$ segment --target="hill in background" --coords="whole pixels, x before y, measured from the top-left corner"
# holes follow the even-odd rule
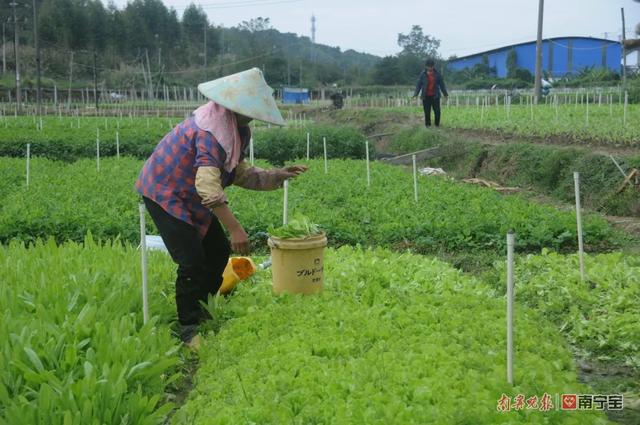
[[[146,87],[149,75],[153,84],[189,85],[256,66],[263,69],[270,84],[277,86],[282,84],[315,86],[335,83],[353,85],[367,84],[371,81],[374,67],[380,58],[373,55],[312,43],[308,37],[290,33],[282,33],[271,27],[269,19],[260,17],[246,21],[235,27],[226,28],[209,21],[202,8],[191,5],[180,15],[159,0],[133,0],[120,9],[111,2],[107,7],[99,0],[43,0],[38,3],[38,37],[41,51],[43,86],[55,85],[62,89],[70,85],[80,87],[92,84],[95,58],[99,84],[112,88]],[[20,54],[19,62],[24,87],[35,86],[36,62],[33,29],[33,10],[26,7],[17,7]],[[2,80],[3,87],[14,87],[13,23],[7,24],[7,71]],[[5,2],[0,8],[0,18],[5,22],[12,19],[12,8]]]

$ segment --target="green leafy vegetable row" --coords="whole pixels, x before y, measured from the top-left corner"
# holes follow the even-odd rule
[[[309,133],[309,158],[322,158],[324,154],[324,141],[326,141],[327,151],[327,157],[331,159],[335,158],[352,159],[364,159],[366,154],[365,136],[354,127],[342,126],[312,125],[305,128],[291,128],[287,129],[269,128],[255,131],[254,144],[255,156],[277,165],[300,158],[307,158],[307,133]],[[370,158],[374,157],[374,148],[370,143]]]
[[[482,250],[504,250],[506,232],[510,229],[517,231],[520,250],[536,250],[544,247],[559,249],[573,248],[576,244],[576,227],[574,214],[533,203],[516,196],[504,196],[491,190],[437,178],[420,177],[418,184],[418,204],[413,200],[413,181],[411,174],[400,168],[376,163],[371,168],[371,187],[367,188],[365,162],[349,160],[333,160],[328,162],[328,174],[324,173],[323,161],[310,161],[310,171],[291,182],[289,192],[290,215],[301,213],[322,226],[333,243],[375,245],[415,249],[420,252],[452,252]],[[118,235],[129,241],[139,241],[137,198],[133,185],[142,165],[141,161],[129,158],[103,160],[98,173],[95,161],[84,160],[68,165],[41,159],[32,161],[31,187],[25,189],[23,180],[16,180],[16,170],[24,170],[24,161],[15,159],[0,159],[0,170],[9,170],[15,182],[0,198],[0,242],[15,238],[23,240],[52,236],[59,240],[71,239],[81,241],[89,229],[98,238],[112,238]],[[282,222],[282,191],[253,192],[231,186],[227,190],[231,206],[250,235],[257,236]],[[604,219],[589,215],[584,221],[585,241],[588,249],[608,248],[618,240]]]
[[[602,361],[616,360],[636,369],[640,374],[640,329],[638,325],[640,318],[640,258],[619,253],[603,254],[585,257],[585,266],[587,278],[583,283],[580,277],[578,258],[576,255],[565,256],[544,251],[542,256],[528,256],[518,259],[516,270],[516,291],[518,301],[540,312],[560,326],[571,342],[584,350],[586,354],[592,355]],[[496,264],[497,271],[504,277],[504,264]]]
[[[371,250],[344,247],[328,251],[325,261],[325,290],[320,296],[271,296],[269,272],[260,272],[254,285],[242,284],[234,295],[212,308],[216,315],[231,317],[217,335],[206,338],[194,389],[186,403],[173,418],[173,424],[221,424],[244,423],[273,424],[504,424],[608,424],[602,413],[524,410],[497,413],[497,401],[504,394],[514,397],[520,393],[527,396],[562,393],[591,393],[590,389],[577,381],[572,357],[558,331],[536,312],[524,308],[517,311],[515,387],[506,383],[504,300],[497,298],[485,284],[463,275],[443,262],[409,254],[397,255],[381,249]]]
[[[100,155],[105,156],[116,156],[119,144],[120,154],[143,158],[148,157],[161,139],[181,120],[177,118],[72,118],[44,117],[41,131],[39,118],[21,117],[2,117],[0,121],[0,156],[25,157],[27,143],[31,143],[31,155],[36,156],[68,161],[84,158],[92,158],[96,156],[96,140],[100,138]],[[307,147],[307,132],[310,136],[310,157],[323,157],[323,138],[326,139],[328,158],[364,158],[365,154],[364,136],[355,128],[344,126],[331,126],[310,124],[303,128],[271,128],[261,125],[254,128],[253,136],[255,156],[277,164],[297,158],[306,157]]]
[[[443,125],[458,128],[492,130],[522,136],[559,137],[573,143],[580,144],[593,142],[638,147],[640,142],[640,105],[628,105],[626,121],[624,115],[624,106],[618,104],[609,106],[604,104],[591,103],[587,112],[587,105],[559,105],[557,113],[554,105],[542,104],[538,106],[512,105],[510,109],[506,108],[502,104],[497,107],[493,105],[486,108],[473,107],[446,108],[443,113]]]
[[[19,424],[81,425],[90,424],[157,424],[162,422],[173,407],[165,394],[177,385],[181,378],[178,340],[171,336],[168,323],[173,317],[175,308],[166,294],[171,292],[168,284],[173,274],[173,265],[166,255],[152,253],[150,257],[150,291],[152,320],[143,326],[141,309],[139,257],[133,247],[116,244],[98,245],[89,238],[83,244],[69,243],[58,247],[52,240],[27,248],[21,244],[0,245],[0,381],[0,424]]]

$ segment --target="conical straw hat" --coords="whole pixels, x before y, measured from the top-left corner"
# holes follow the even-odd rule
[[[286,125],[272,95],[273,89],[266,82],[261,71],[257,67],[248,70],[203,83],[198,85],[198,90],[206,97],[232,111],[251,118],[281,126]]]

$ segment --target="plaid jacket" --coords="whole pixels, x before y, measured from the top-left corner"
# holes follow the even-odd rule
[[[195,123],[194,117],[190,117],[179,124],[159,142],[152,154],[145,163],[135,185],[137,192],[159,204],[169,214],[195,227],[204,239],[212,219],[212,213],[202,204],[202,200],[195,189],[195,177],[198,166],[214,166],[221,170],[221,187],[227,187],[233,183],[236,171],[228,172],[223,169],[226,156],[224,150],[209,132],[200,129]],[[246,127],[240,130],[243,149],[240,160],[244,159],[244,151],[248,145],[250,137],[250,129]]]

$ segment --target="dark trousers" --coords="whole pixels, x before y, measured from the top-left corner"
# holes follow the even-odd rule
[[[427,127],[431,126],[431,109],[433,108],[434,113],[435,117],[435,125],[438,126],[440,125],[441,112],[440,105],[440,98],[435,96],[426,96],[423,99],[423,106],[425,118],[425,124]]]
[[[206,302],[209,295],[216,294],[222,283],[222,274],[227,264],[231,250],[228,240],[219,222],[215,216],[204,239],[200,238],[196,228],[170,215],[159,205],[144,196],[145,205],[157,228],[174,262],[178,265],[176,284],[176,299],[178,319],[181,326],[181,340],[188,341],[197,333],[197,325],[209,316],[201,306],[200,301]]]

